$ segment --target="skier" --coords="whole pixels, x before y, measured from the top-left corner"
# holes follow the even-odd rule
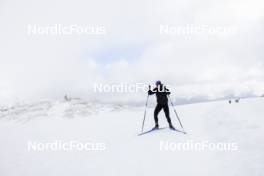
[[[170,95],[170,91],[160,82],[162,81],[156,81],[155,85],[157,86],[153,89],[154,90],[149,89],[148,94],[151,95],[156,94],[157,102],[156,109],[155,107],[154,114],[155,125],[154,129],[158,129],[159,127],[158,120],[158,116],[159,112],[163,109],[170,128],[175,130],[174,126],[172,124],[170,117],[169,111],[168,100],[167,95]]]

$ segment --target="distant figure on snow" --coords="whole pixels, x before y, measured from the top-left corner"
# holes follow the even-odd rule
[[[172,124],[170,117],[169,110],[168,101],[168,97],[167,97],[170,93],[170,91],[160,82],[162,81],[156,81],[155,85],[157,86],[152,90],[150,89],[148,92],[149,96],[150,95],[156,94],[157,102],[156,109],[155,107],[154,114],[155,126],[154,128],[158,129],[159,127],[158,120],[158,116],[159,112],[163,109],[167,120],[171,129],[175,129]]]
[[[67,94],[64,96],[64,100],[67,101],[71,101],[71,98],[68,97]]]

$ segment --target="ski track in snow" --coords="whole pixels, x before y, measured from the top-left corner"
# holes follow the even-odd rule
[[[140,136],[137,136],[140,132],[144,108],[125,108],[120,106],[92,104],[85,102],[42,102],[31,104],[25,104],[12,107],[8,110],[2,109],[0,113],[0,135],[1,139],[0,146],[0,174],[6,176],[36,176],[80,175],[105,176],[158,176],[162,175],[171,176],[179,175],[184,176],[202,175],[207,176],[220,176],[224,175],[231,176],[262,176],[264,169],[264,145],[263,138],[264,130],[263,125],[264,99],[256,99],[244,100],[239,103],[229,104],[225,101],[189,105],[176,107],[186,131],[187,135],[166,129]],[[56,140],[68,141],[72,140],[86,142],[102,142],[106,144],[106,151],[56,151],[36,152],[27,150],[27,141],[51,142]],[[232,142],[238,143],[238,151],[180,151],[174,150],[168,151],[160,150],[160,142],[183,143],[188,141]],[[153,108],[148,108],[145,127],[146,131],[153,127]],[[170,114],[175,127],[180,128],[172,108],[170,106]],[[167,126],[166,119],[162,111],[159,118],[161,128]]]

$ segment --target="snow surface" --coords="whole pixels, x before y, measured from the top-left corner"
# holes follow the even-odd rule
[[[226,101],[197,104],[176,107],[183,124],[188,134],[186,135],[166,129],[158,131],[141,136],[137,136],[140,132],[144,107],[136,108],[111,105],[103,105],[78,101],[72,102],[51,102],[47,101],[17,105],[10,107],[0,107],[0,176],[56,176],[60,175],[67,176],[73,175],[88,176],[161,176],[173,176],[177,175],[186,176],[200,175],[207,176],[249,176],[259,176],[264,175],[264,129],[263,125],[264,105],[264,98],[243,100],[239,103],[230,104]],[[105,142],[106,150],[104,151],[28,151],[28,141],[49,142],[58,141]],[[238,151],[198,151],[160,150],[160,143],[168,141],[172,143],[183,143],[191,140],[195,141],[226,142],[234,142],[238,144]],[[153,108],[148,108],[145,131],[153,127]],[[159,117],[161,126],[168,126],[162,112]],[[171,116],[174,124],[180,129],[175,115],[170,107]]]

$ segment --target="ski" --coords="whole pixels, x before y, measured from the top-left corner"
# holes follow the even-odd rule
[[[139,134],[137,135],[140,136],[141,136],[152,132],[161,130],[166,129],[169,127],[164,127],[162,128],[152,128],[152,129]],[[188,134],[184,131],[180,130],[174,128],[173,130],[173,128],[169,128],[170,130],[184,134]]]
[[[169,128],[173,131],[178,132],[185,134],[188,134],[184,131],[183,131],[173,128],[175,129],[171,128]]]
[[[152,129],[139,134],[137,135],[139,136],[147,134],[155,131],[159,131],[160,130],[165,129],[165,127],[163,128],[152,128]]]

